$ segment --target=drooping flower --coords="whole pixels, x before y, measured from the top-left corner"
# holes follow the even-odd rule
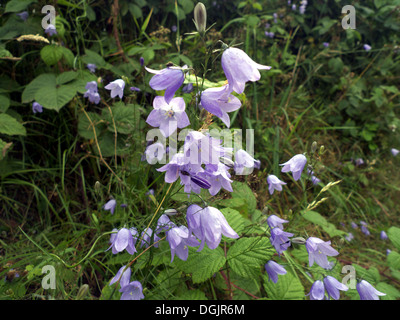
[[[52,36],[57,34],[56,27],[54,25],[50,24],[49,24],[45,30],[45,32],[48,36]]]
[[[323,42],[323,46],[326,48],[330,47],[329,46],[329,43],[327,42]]]
[[[147,147],[144,153],[146,157],[146,159],[149,164],[153,164],[157,163],[157,159],[160,164],[163,159],[164,159],[165,153],[165,148],[164,144],[160,142],[157,142],[152,144]]]
[[[357,229],[358,227],[358,226],[355,222],[351,222],[351,225],[353,229]]]
[[[367,50],[367,52],[371,50],[373,48],[368,44],[364,44],[363,47],[366,52]]]
[[[392,147],[391,152],[393,156],[397,156],[400,151],[397,149],[393,148]]]
[[[43,112],[43,108],[42,105],[41,105],[37,102],[35,102],[37,101],[33,102],[32,106],[32,110],[34,114],[38,112],[41,113]]]
[[[186,64],[183,68],[177,67],[168,67],[161,70],[155,70],[145,67],[148,72],[155,74],[151,79],[149,83],[150,87],[154,90],[165,90],[164,98],[166,103],[169,104],[171,101],[175,93],[180,87],[183,83],[185,77],[184,72],[187,68]]]
[[[98,95],[98,90],[96,81],[91,81],[86,84],[85,89],[88,90],[84,93],[84,97],[89,99],[90,102],[96,104],[98,104],[99,103],[101,99],[99,93]]]
[[[121,252],[126,249],[128,253],[132,255],[136,252],[137,252],[135,247],[134,244],[134,239],[131,230],[130,230],[126,228],[121,228],[120,230],[114,229],[112,230],[118,232],[111,234],[110,240],[111,246],[107,249],[108,251],[111,247],[112,249],[112,253],[115,254]]]
[[[231,175],[229,173],[229,169],[226,165],[222,163],[218,163],[217,165],[209,164],[205,165],[205,171],[199,174],[199,176],[204,178],[211,186],[208,190],[212,196],[215,196],[220,190],[222,188],[230,192],[234,192],[233,191],[231,184],[234,181],[230,179]]]
[[[183,98],[179,97],[171,99],[168,104],[164,96],[156,96],[153,101],[153,105],[154,109],[150,113],[146,121],[150,125],[154,127],[159,127],[161,132],[164,137],[168,137],[178,129],[176,128],[183,128],[191,124],[185,110],[185,103]]]
[[[243,50],[236,48],[228,48],[223,52],[221,60],[222,67],[227,78],[229,87],[230,93],[232,90],[239,94],[243,93],[245,87],[245,83],[249,81],[258,81],[261,77],[259,70],[268,70],[272,67],[259,64],[253,61]]]
[[[139,61],[141,66],[143,67],[144,66],[144,62],[145,62],[143,57],[140,57]]]
[[[310,268],[315,262],[320,266],[325,269],[330,267],[329,262],[326,256],[335,256],[340,253],[334,249],[330,246],[331,242],[329,241],[324,242],[324,241],[318,238],[314,237],[309,237],[306,242],[306,248],[309,255],[309,264]]]
[[[111,90],[110,94],[111,98],[115,98],[118,95],[121,100],[123,97],[123,95],[125,84],[124,80],[120,79],[116,79],[118,80],[113,81],[106,86],[104,88],[108,90]]]
[[[142,90],[140,88],[136,87],[130,87],[131,92],[132,91],[139,92]]]
[[[307,162],[307,158],[302,154],[297,154],[288,161],[282,164],[279,165],[283,167],[281,171],[282,172],[287,172],[291,171],[293,173],[293,177],[295,181],[299,180],[301,176],[301,174]]]
[[[321,182],[321,180],[315,176],[311,176],[311,180],[314,186],[315,185],[316,185]]]
[[[87,68],[88,68],[90,72],[95,73],[95,72],[97,68],[96,64],[89,63],[88,65],[87,63]]]
[[[198,252],[202,250],[205,244],[211,249],[215,249],[220,243],[222,236],[223,235],[227,237],[235,239],[239,237],[237,233],[231,228],[223,214],[217,209],[210,206],[203,208],[195,204],[188,207],[186,216],[189,230],[189,232],[194,234],[201,242]]]
[[[149,227],[145,229],[147,230],[143,230],[141,234],[141,236],[142,240],[140,244],[140,248],[142,248],[144,246],[146,248],[150,245],[151,241],[151,237],[153,233],[153,230]]]
[[[275,262],[271,260],[269,260],[265,265],[265,269],[268,275],[269,279],[269,281],[271,280],[275,283],[277,283],[278,279],[278,274],[283,275],[287,273],[287,272],[284,268],[284,267]]]
[[[386,251],[386,255],[389,255],[391,251],[392,250],[388,249]]]
[[[260,165],[260,161],[255,159],[248,153],[244,150],[243,149],[239,149],[235,154],[234,168],[236,176],[237,175],[243,175],[250,174],[253,170],[253,169],[258,167],[258,169]]]
[[[274,175],[268,175],[267,180],[267,181],[269,185],[269,192],[271,196],[273,194],[275,190],[280,191],[282,191],[282,185],[286,185],[286,183],[280,180]]]
[[[218,117],[229,129],[230,125],[230,120],[228,112],[232,112],[240,108],[241,104],[240,100],[236,97],[231,94],[232,90],[228,84],[221,87],[211,88],[204,90],[201,94],[201,105],[204,109]]]
[[[193,90],[193,83],[189,83],[183,87],[182,90],[183,93],[191,93]]]
[[[388,238],[388,237],[385,231],[382,230],[380,234],[380,238],[383,240],[387,240]]]
[[[129,284],[130,282],[131,273],[131,269],[129,266],[125,271],[126,265],[125,265],[121,267],[117,273],[112,279],[109,284],[110,285],[111,285],[115,283],[120,279],[119,283],[121,287],[121,288]]]
[[[358,158],[355,160],[355,164],[356,166],[360,166],[364,164],[364,160],[362,158]]]
[[[338,280],[331,276],[326,276],[323,280],[325,287],[326,290],[328,294],[328,300],[331,296],[334,300],[338,300],[340,297],[340,292],[339,290],[343,291],[347,291],[349,289],[347,286],[340,282]]]
[[[30,14],[26,11],[24,11],[20,13],[15,14],[18,16],[24,21],[26,21],[28,19],[29,15]]]
[[[166,232],[167,236],[167,240],[170,246],[171,252],[171,262],[173,262],[175,254],[182,260],[186,261],[188,257],[188,247],[195,247],[199,246],[198,240],[191,234],[190,234],[188,229],[184,226],[180,226],[178,227],[174,227]]]
[[[271,230],[271,234],[270,239],[271,243],[275,248],[278,254],[281,255],[291,244],[289,238],[294,236],[294,234],[286,232],[285,232],[279,228],[274,228]]]
[[[123,287],[119,290],[122,294],[121,296],[121,300],[137,300],[144,299],[143,290],[141,283],[138,281],[133,281]]]
[[[352,233],[348,233],[347,237],[346,235],[345,238],[346,240],[350,242],[350,241],[354,239],[354,235]]]
[[[274,38],[275,33],[273,32],[271,32],[265,31],[265,36],[271,38],[271,39]]]
[[[368,224],[366,222],[362,221],[360,221],[361,227],[361,231],[367,236],[371,235],[370,234],[370,231],[368,229]]]
[[[386,294],[379,291],[374,288],[370,283],[365,280],[361,280],[358,284],[357,282],[356,288],[359,294],[360,298],[360,300],[379,300],[379,296],[385,296]]]
[[[270,215],[267,219],[267,223],[271,230],[272,229],[276,227],[280,228],[281,230],[285,229],[283,227],[283,223],[287,223],[290,221],[282,219],[275,215]]]
[[[110,211],[112,215],[113,213],[114,215],[114,213],[116,206],[117,203],[115,199],[113,199],[109,200],[105,205],[104,203],[103,210],[105,210]]]
[[[308,295],[309,297],[310,295],[310,300],[323,300],[325,296],[325,290],[324,283],[320,280],[318,280],[313,283],[313,284]]]

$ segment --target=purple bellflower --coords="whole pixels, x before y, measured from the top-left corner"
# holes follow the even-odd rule
[[[171,252],[171,262],[173,262],[175,254],[182,260],[185,261],[187,260],[189,251],[188,250],[188,246],[195,247],[199,246],[199,243],[195,236],[189,233],[189,230],[184,226],[180,226],[178,227],[174,227],[167,232],[167,240],[170,246]]]
[[[280,191],[282,191],[282,185],[286,185],[286,183],[280,180],[274,175],[268,175],[267,180],[267,181],[269,185],[269,192],[271,196],[273,194],[275,190]]]
[[[101,98],[97,90],[98,90],[96,81],[92,81],[87,83],[85,89],[88,90],[84,93],[84,97],[87,98],[88,98],[91,103],[97,104],[100,102]]]
[[[239,149],[235,154],[234,169],[236,174],[239,175],[243,175],[251,173],[253,169],[258,167],[259,169],[260,164],[259,160],[254,159],[251,155],[244,150],[243,149]]]
[[[278,254],[281,255],[290,245],[291,244],[289,238],[294,236],[294,234],[286,232],[285,232],[279,228],[274,228],[271,230],[271,234],[270,239],[271,243],[275,248]]]
[[[148,72],[155,74],[150,80],[149,84],[152,89],[157,91],[162,90],[166,90],[164,95],[166,104],[167,103],[168,105],[171,101],[175,93],[180,87],[183,83],[185,76],[184,72],[187,68],[186,64],[183,68],[177,67],[168,67],[161,70],[155,70],[145,67]]]
[[[24,11],[20,13],[15,14],[18,16],[24,21],[26,21],[28,19],[29,15],[30,14],[26,11]]]
[[[349,288],[345,285],[338,281],[338,280],[331,276],[328,276],[323,279],[323,281],[326,290],[328,294],[328,300],[331,296],[334,300],[338,300],[340,297],[340,292],[339,290],[343,291],[347,291]]]
[[[88,65],[87,63],[87,67],[90,72],[95,73],[97,67],[96,64],[89,63]]]
[[[284,269],[284,267],[275,262],[271,260],[269,260],[265,265],[265,269],[268,275],[269,279],[269,281],[271,280],[275,283],[277,283],[278,279],[278,274],[283,275],[284,275],[288,272]]]
[[[208,164],[205,167],[205,171],[199,174],[199,176],[204,178],[211,186],[208,190],[212,196],[215,196],[220,190],[222,188],[230,192],[234,192],[233,191],[231,184],[234,181],[230,179],[231,176],[228,171],[229,169],[227,166],[221,163],[216,164],[218,165]]]
[[[325,242],[319,238],[313,237],[309,237],[306,242],[306,248],[309,255],[309,264],[310,268],[315,262],[321,267],[326,269],[330,267],[329,260],[328,262],[327,256],[335,256],[340,253],[334,249],[330,246],[331,242],[329,241]]]
[[[265,36],[270,38],[273,39],[275,35],[275,34],[276,33],[272,32],[265,31]]]
[[[108,90],[111,90],[110,94],[111,96],[111,98],[115,98],[118,95],[121,100],[123,97],[125,83],[122,79],[118,79],[114,81],[113,81],[106,86],[104,88]]]
[[[223,52],[221,60],[221,64],[228,81],[230,93],[232,90],[239,94],[243,93],[245,87],[245,83],[249,81],[258,81],[261,77],[259,70],[268,70],[272,67],[259,64],[253,61],[243,50],[236,48],[228,48]]]
[[[313,284],[308,295],[306,296],[310,296],[310,300],[323,300],[325,296],[325,288],[323,282],[320,280],[318,280],[313,283]]]
[[[351,241],[354,239],[354,235],[352,233],[348,233],[347,237],[346,235],[345,238],[346,240],[350,242]]]
[[[241,107],[241,103],[239,99],[231,94],[232,90],[230,88],[228,84],[221,87],[214,88],[210,88],[205,90],[201,93],[201,106],[206,110],[221,119],[221,120],[229,129],[230,125],[230,119],[227,113],[235,111]]]
[[[275,215],[270,215],[267,219],[267,223],[271,230],[272,229],[276,227],[280,228],[281,230],[285,229],[283,227],[283,223],[287,223],[290,221],[282,219]]]
[[[198,252],[202,250],[205,244],[212,250],[218,247],[221,241],[222,235],[226,236],[226,237],[235,239],[239,237],[237,233],[231,228],[223,214],[217,209],[210,206],[203,208],[195,204],[188,207],[186,216],[189,229],[189,232],[194,234],[201,242]]]
[[[370,51],[372,48],[369,44],[364,44],[363,47],[366,52]]]
[[[362,158],[358,158],[355,160],[355,164],[356,166],[360,166],[364,164],[364,160]]]
[[[362,221],[360,221],[361,227],[361,231],[367,236],[371,235],[370,234],[370,231],[368,229],[368,224],[366,222]]]
[[[151,242],[151,237],[153,233],[153,231],[150,227],[146,229],[148,230],[143,230],[141,234],[142,239],[141,241],[140,248],[144,247],[143,246],[147,249]]]
[[[112,253],[115,254],[121,252],[126,249],[129,254],[133,255],[136,251],[134,239],[131,229],[123,228],[116,233],[111,234],[110,240],[111,246],[107,249],[108,251],[111,247],[112,249]],[[113,229],[113,231],[117,231],[117,229]]]
[[[56,27],[54,26],[55,25],[49,24],[47,28],[46,27],[45,32],[48,36],[52,36],[57,34]]]
[[[382,240],[387,240],[388,238],[388,237],[385,231],[382,230],[380,234],[381,241]]]
[[[301,154],[294,155],[290,160],[280,165],[283,166],[281,172],[287,172],[291,171],[293,173],[293,177],[295,181],[299,180],[301,176],[301,174],[307,162],[307,160],[305,156]]]
[[[32,106],[32,110],[34,114],[38,112],[41,113],[43,112],[43,108],[42,105],[41,105],[37,102],[33,102]]]
[[[191,93],[193,90],[193,83],[189,83],[183,87],[182,90],[183,93]]]
[[[119,283],[121,287],[121,288],[129,284],[130,282],[131,272],[131,268],[127,268],[125,271],[126,265],[122,266],[117,273],[112,279],[109,284],[110,285],[114,284],[115,283],[120,279]]]
[[[116,206],[117,203],[116,200],[112,199],[110,200],[105,204],[104,203],[103,210],[106,210],[111,212],[111,214],[115,214],[114,213]]]
[[[359,294],[360,298],[360,300],[379,300],[379,296],[385,296],[386,294],[379,291],[374,288],[370,283],[365,280],[361,280],[358,284],[357,282],[356,288]]]
[[[178,129],[176,128],[183,128],[191,124],[185,110],[185,103],[183,98],[179,97],[171,99],[168,104],[164,96],[156,96],[153,101],[153,105],[154,109],[150,113],[146,121],[150,125],[154,127],[159,127],[161,132],[164,137],[168,137]]]
[[[143,67],[144,66],[144,62],[145,62],[143,57],[140,57],[139,61],[141,66]]]
[[[316,185],[321,182],[321,180],[315,176],[313,176],[315,175],[311,176],[311,180],[314,186],[315,185]]]
[[[389,255],[391,252],[391,250],[389,249],[386,250],[386,255]]]
[[[165,150],[165,146],[161,142],[157,142],[152,144],[147,147],[144,153],[146,157],[147,162],[150,164],[154,164],[158,162],[161,163],[162,159],[163,160],[166,153]]]
[[[323,46],[326,48],[330,47],[329,46],[329,43],[327,42],[323,42]]]
[[[391,152],[393,156],[397,156],[400,151],[397,149],[393,148],[392,147]]]
[[[143,290],[141,283],[138,281],[133,281],[121,288],[119,291],[122,292],[121,299],[122,300],[137,300],[144,299]]]
[[[141,89],[137,87],[130,87],[130,91],[139,92],[141,91]]]
[[[358,227],[358,226],[355,222],[351,222],[351,225],[353,229],[357,229]]]

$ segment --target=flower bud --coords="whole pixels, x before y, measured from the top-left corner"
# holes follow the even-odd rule
[[[311,153],[315,153],[317,149],[317,143],[315,140],[312,144],[311,149]]]
[[[194,11],[194,22],[197,30],[201,36],[203,36],[205,32],[206,28],[207,12],[205,7],[203,3],[200,2],[195,6]]]
[[[176,209],[168,209],[164,211],[164,215],[165,214],[169,216],[172,216],[177,214],[178,213]]]
[[[292,243],[301,244],[305,244],[306,242],[306,240],[302,237],[294,237],[296,238],[292,238],[291,241]]]
[[[89,286],[86,284],[85,284],[81,286],[76,297],[76,300],[82,300],[87,294],[89,290]]]

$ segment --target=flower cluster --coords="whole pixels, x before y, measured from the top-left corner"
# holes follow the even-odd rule
[[[98,89],[96,81],[91,81],[87,83],[85,89],[88,90],[84,93],[84,97],[89,99],[90,102],[96,104],[98,104],[99,103],[101,99],[99,93],[98,94]]]

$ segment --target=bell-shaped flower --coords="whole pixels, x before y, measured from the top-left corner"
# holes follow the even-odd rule
[[[236,48],[227,48],[223,53],[221,59],[221,64],[227,79],[230,91],[234,91],[239,94],[243,93],[245,87],[245,83],[249,81],[258,81],[261,77],[259,70],[268,70],[272,67],[259,64],[253,61],[243,50]]]
[[[144,299],[143,290],[141,283],[138,281],[133,281],[123,287],[119,290],[122,294],[120,299],[123,300],[137,300]]]
[[[15,14],[18,16],[24,21],[26,21],[28,19],[29,15],[30,14],[26,11],[24,11],[20,13]]]
[[[270,215],[267,219],[267,223],[271,230],[272,229],[276,227],[280,228],[281,230],[285,229],[283,227],[283,223],[287,223],[290,221],[282,219],[275,215]]]
[[[282,185],[286,185],[286,183],[282,181],[274,175],[268,175],[267,180],[269,187],[269,192],[271,196],[274,192],[274,190],[281,191],[282,191]]]
[[[89,71],[93,73],[95,73],[95,72],[97,68],[96,64],[94,64],[90,63],[86,65]]]
[[[111,90],[110,94],[111,98],[115,98],[118,95],[121,100],[123,97],[125,83],[122,79],[118,79],[110,83],[106,86],[104,88],[108,90]]]
[[[146,228],[146,230],[142,231],[141,236],[142,239],[140,244],[140,248],[142,248],[144,246],[146,248],[150,245],[151,241],[151,237],[153,233],[153,230],[149,227],[150,228]]]
[[[211,88],[204,90],[201,94],[201,106],[210,113],[220,118],[223,123],[229,128],[230,126],[230,120],[228,112],[232,112],[240,108],[241,104],[240,100],[236,97],[231,94],[232,91],[229,87],[229,85],[225,85],[217,88]]]
[[[323,300],[325,296],[325,288],[323,282],[319,280],[316,280],[311,287],[309,294],[306,296],[310,296],[310,300]]]
[[[284,275],[288,272],[282,266],[275,262],[271,260],[269,260],[265,265],[265,269],[268,275],[269,279],[269,281],[271,280],[275,283],[277,283],[278,279],[278,274],[283,275]]]
[[[109,284],[110,285],[114,284],[115,283],[119,280],[119,285],[120,283],[121,288],[129,284],[130,282],[131,273],[131,269],[129,266],[125,271],[126,265],[122,267],[121,267],[117,273],[112,279]]]
[[[110,200],[105,204],[104,203],[103,210],[106,210],[111,212],[111,214],[115,214],[114,213],[116,206],[117,203],[116,200],[112,199]]]
[[[37,102],[35,102],[37,101],[33,102],[32,106],[32,110],[34,114],[38,112],[41,113],[43,112],[43,108],[42,105],[41,105]]]
[[[379,296],[385,296],[386,294],[379,291],[374,288],[370,283],[365,280],[361,280],[358,284],[357,282],[356,288],[359,294],[360,298],[360,300],[379,300]]]
[[[329,262],[326,256],[335,256],[340,253],[334,249],[330,246],[331,242],[329,241],[325,242],[319,238],[313,237],[308,237],[306,244],[306,248],[309,255],[309,264],[310,268],[315,262],[320,266],[325,269],[330,267]]]
[[[166,232],[167,236],[167,240],[170,246],[171,252],[171,262],[173,262],[175,254],[182,260],[186,261],[188,257],[188,247],[195,247],[199,246],[198,240],[191,234],[190,234],[188,229],[184,226],[180,226],[178,227],[176,226]]]
[[[235,174],[240,175],[246,175],[250,174],[253,170],[255,168],[259,168],[260,166],[260,162],[252,157],[249,153],[242,149],[240,149],[235,153],[235,157],[234,166]]]
[[[294,236],[294,234],[286,232],[285,232],[279,228],[273,228],[271,231],[270,241],[271,243],[275,248],[278,254],[281,255],[290,245],[291,244],[289,238]]]
[[[211,186],[208,190],[212,196],[215,196],[220,190],[222,188],[230,192],[234,192],[233,191],[231,184],[234,181],[230,179],[231,176],[228,171],[229,169],[227,166],[221,163],[216,164],[218,165],[209,164],[205,166],[205,171],[199,174],[199,176],[205,179]]]
[[[121,252],[126,249],[126,251],[132,255],[136,252],[137,252],[135,247],[134,244],[134,239],[132,233],[129,229],[125,228],[121,228],[121,229],[116,232],[118,233],[115,233],[111,234],[110,240],[111,246],[107,249],[108,251],[111,247],[112,249],[112,253],[115,254]],[[113,229],[114,232],[117,229]]]
[[[183,128],[189,125],[190,123],[189,119],[185,111],[185,104],[184,99],[180,97],[171,99],[168,104],[163,96],[156,96],[153,101],[153,105],[154,109],[150,113],[146,121],[150,125],[154,127],[159,127],[161,132],[164,137],[168,137],[178,129],[176,128]]]
[[[89,99],[90,102],[97,104],[100,102],[100,96],[98,93],[98,89],[96,81],[91,81],[86,83],[85,89],[87,90],[84,95],[84,97]]]
[[[382,230],[380,234],[380,239],[383,240],[387,240],[388,238],[388,237],[385,231]]]
[[[46,27],[45,32],[48,36],[52,36],[57,34],[56,27],[54,25],[50,24]]]
[[[328,300],[331,296],[334,300],[338,300],[340,297],[340,292],[339,290],[343,291],[347,291],[349,289],[347,286],[340,282],[338,280],[331,276],[326,276],[323,280],[324,285],[326,290],[328,294]]]
[[[165,149],[165,145],[160,142],[157,142],[152,144],[147,147],[144,153],[146,157],[146,159],[149,164],[162,163],[162,159],[163,160],[165,155],[166,155]]]
[[[199,251],[203,250],[205,243],[211,249],[215,249],[220,243],[222,236],[223,235],[227,237],[235,239],[239,237],[237,233],[231,228],[223,214],[216,208],[208,206],[203,209],[194,203],[193,205],[189,206],[187,210],[187,221],[190,233],[192,233],[202,242],[198,250]]]
[[[297,154],[288,161],[279,165],[283,166],[281,172],[287,172],[291,171],[293,173],[293,177],[295,181],[299,180],[301,176],[301,174],[307,162],[307,161],[306,157],[302,154]]]
[[[392,147],[391,152],[393,156],[397,156],[398,155],[400,151],[397,149],[393,148]]]
[[[177,67],[168,67],[161,70],[156,70],[145,67],[148,72],[155,74],[150,80],[149,84],[152,89],[157,91],[161,90],[165,90],[164,98],[166,103],[169,104],[174,96],[176,91],[178,90],[183,83],[185,77],[184,70],[187,69],[186,64],[183,68]]]

